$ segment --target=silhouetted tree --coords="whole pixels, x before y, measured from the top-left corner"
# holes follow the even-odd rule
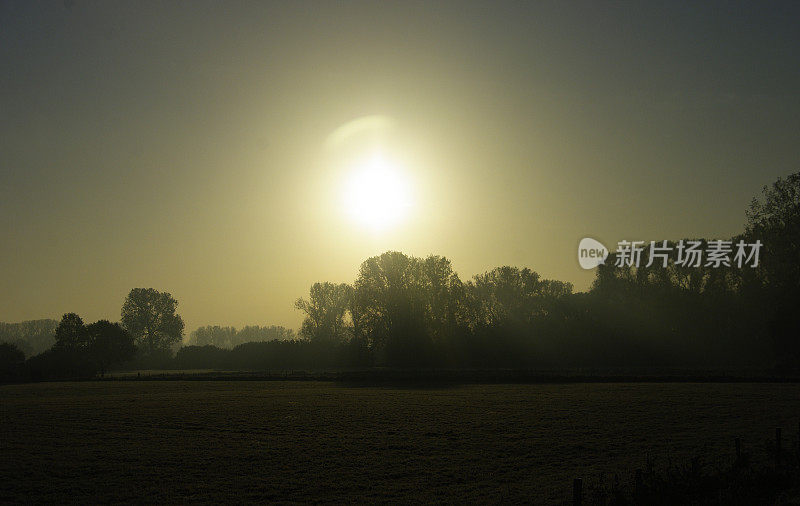
[[[157,291],[151,288],[134,288],[127,296],[122,307],[121,318],[122,325],[134,338],[138,349],[146,356],[150,356],[158,354],[169,354],[172,346],[176,343],[180,342],[183,334],[184,322],[176,312],[178,302],[169,293]]]
[[[346,341],[349,337],[346,325],[345,318],[352,295],[352,289],[346,284],[336,284],[328,282],[315,283],[311,286],[308,300],[300,298],[295,303],[295,307],[306,314],[301,331],[302,335],[314,341],[325,340],[336,342]]]
[[[90,339],[86,327],[80,317],[74,313],[66,313],[62,318],[55,332],[55,342],[51,349],[28,359],[28,368],[33,379],[73,379],[90,378],[95,374],[96,368],[90,357],[89,350]]]
[[[800,306],[800,172],[789,175],[786,179],[780,178],[770,186],[764,186],[762,199],[754,198],[747,213],[748,219],[745,234],[749,242],[760,240],[765,245],[756,274],[764,289],[762,300],[766,299],[768,303],[764,310],[768,314],[766,324],[777,355],[785,367],[800,367],[800,318],[796,308]]]
[[[414,366],[425,365],[430,355],[432,341],[425,323],[427,306],[422,285],[422,261],[399,252],[390,251],[368,259],[362,263],[359,274],[354,286],[359,318],[358,325],[376,354],[379,363],[398,366]]]
[[[87,345],[87,336],[85,327],[81,318],[75,313],[65,313],[55,332],[55,341],[54,348],[60,350],[70,350],[85,349]]]
[[[25,359],[24,353],[11,343],[0,343],[0,381],[5,381],[19,379],[22,375],[22,369]]]
[[[441,256],[431,255],[420,262],[418,286],[424,304],[425,324],[432,340],[436,343],[440,343],[445,340],[452,339],[458,326],[463,323],[460,318],[463,314],[463,310],[465,294],[464,286],[458,276],[453,270],[450,260]]]
[[[786,179],[780,178],[770,186],[762,187],[763,199],[754,198],[747,212],[746,234],[752,240],[760,240],[767,245],[760,261],[760,270],[766,285],[781,291],[796,292],[800,286],[800,265],[798,261],[800,250],[800,172],[789,175]]]
[[[110,366],[122,363],[133,358],[136,350],[132,336],[117,323],[112,323],[106,320],[101,320],[86,326],[88,343],[87,352],[96,364],[102,377]]]
[[[474,301],[472,305],[476,324],[492,326],[512,324],[519,325],[530,322],[536,311],[536,298],[539,293],[541,283],[539,274],[526,268],[520,269],[508,266],[504,266],[480,275],[476,275],[471,290]]]

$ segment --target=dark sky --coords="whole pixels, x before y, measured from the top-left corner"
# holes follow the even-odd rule
[[[190,330],[201,324],[299,324],[291,303],[315,281],[353,281],[360,261],[391,248],[416,255],[441,254],[450,258],[463,280],[500,264],[523,265],[586,290],[594,274],[579,269],[575,251],[580,238],[591,235],[612,246],[622,239],[725,238],[742,230],[746,205],[767,184],[800,168],[800,2],[628,2],[335,2],[12,2],[0,0],[0,224],[4,239],[0,248],[0,321],[17,321],[77,312],[87,319],[118,319],[123,298],[132,287],[145,286],[173,293]],[[349,140],[352,153],[379,145],[395,162],[413,195],[413,207],[401,221],[378,232],[365,230],[342,212],[341,188],[350,168],[323,146],[333,130],[355,119],[378,114],[393,126]]]

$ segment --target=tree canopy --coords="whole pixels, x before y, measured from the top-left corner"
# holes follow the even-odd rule
[[[180,342],[183,335],[184,323],[181,317],[176,312],[178,302],[168,293],[158,291],[152,288],[135,288],[130,291],[123,304],[121,314],[121,324],[134,337],[136,345],[144,355],[165,354],[170,352],[172,346]]]

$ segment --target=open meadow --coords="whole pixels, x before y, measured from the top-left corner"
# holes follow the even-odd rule
[[[647,455],[661,468],[700,456],[712,462],[731,460],[737,435],[755,460],[770,458],[766,447],[776,427],[784,427],[786,448],[795,448],[800,410],[800,384],[631,383],[619,384],[473,385],[438,388],[351,387],[329,382],[244,381],[100,381],[94,382],[0,385],[0,481],[0,502],[50,503],[295,501],[300,502],[424,501],[561,503],[570,500],[573,477],[596,481],[600,473],[619,473],[620,481],[630,481],[634,469],[646,467]]]

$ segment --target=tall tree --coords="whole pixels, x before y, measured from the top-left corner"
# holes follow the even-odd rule
[[[763,187],[762,199],[754,198],[747,212],[746,236],[752,241],[759,240],[765,244],[760,263],[760,270],[767,285],[778,290],[796,293],[800,288],[800,231],[800,172],[789,175],[786,179],[779,178],[772,185]]]
[[[433,256],[425,260],[394,251],[390,251],[368,259],[362,263],[354,288],[353,322],[358,328],[357,335],[364,337],[374,352],[378,363],[396,366],[427,366],[435,359],[435,341],[450,335],[448,328],[455,321],[454,312],[458,304],[449,298],[460,293],[460,283],[452,272],[449,261],[442,257]]]
[[[102,377],[110,366],[121,363],[132,358],[136,350],[133,337],[118,323],[112,323],[106,320],[100,320],[85,327],[88,338],[88,344],[87,351],[99,370]]]
[[[355,285],[355,296],[359,304],[361,324],[372,345],[379,349],[385,346],[389,341],[412,337],[421,331],[425,302],[420,295],[419,286],[421,266],[419,259],[394,251],[389,251],[378,256],[369,258],[362,263]]]
[[[61,320],[55,331],[55,341],[54,348],[61,350],[73,350],[86,348],[87,342],[87,338],[86,329],[80,316],[75,313],[67,313],[63,315]]]
[[[800,212],[800,172],[789,175],[786,179],[780,178],[770,186],[764,186],[761,200],[754,198],[747,213],[748,220],[745,235],[750,243],[761,241],[764,245],[757,273],[766,291],[766,297],[758,297],[762,301],[768,301],[764,307],[767,314],[767,331],[773,342],[776,354],[784,366],[800,368],[800,342],[797,338],[800,333],[800,318],[797,314],[797,308],[800,303]]]
[[[158,291],[152,288],[134,288],[127,296],[122,307],[121,318],[122,325],[134,338],[137,346],[143,354],[148,355],[163,353],[169,353],[172,346],[181,341],[185,324],[176,311],[178,303],[169,293]]]
[[[432,338],[436,341],[451,337],[458,323],[458,316],[461,311],[464,301],[464,288],[458,276],[453,270],[450,260],[443,256],[431,255],[421,261],[420,270],[420,291],[425,303],[425,324]]]
[[[518,324],[527,324],[536,316],[541,313],[541,296],[544,288],[555,289],[543,281],[537,273],[527,268],[520,269],[516,267],[504,266],[474,277],[473,294],[477,301],[473,305],[476,310],[477,323],[485,325]],[[562,287],[557,290],[567,291],[567,287]]]
[[[308,299],[298,299],[295,303],[295,307],[306,314],[301,331],[303,335],[312,340],[344,341],[348,338],[345,318],[351,296],[351,289],[346,283],[338,284],[326,282],[322,283],[315,283],[311,286]]]

